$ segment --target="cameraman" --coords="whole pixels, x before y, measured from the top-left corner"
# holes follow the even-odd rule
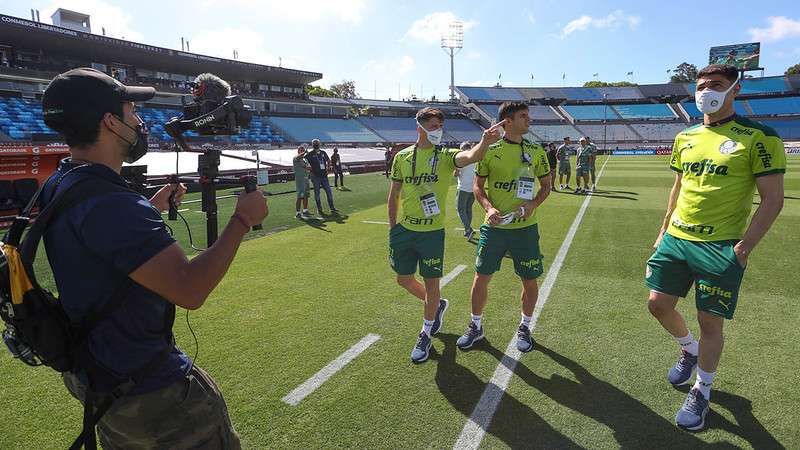
[[[162,187],[150,200],[132,192],[112,191],[89,198],[54,219],[43,238],[62,304],[70,320],[77,325],[114,302],[113,312],[93,328],[86,341],[93,367],[91,381],[85,371],[63,373],[64,384],[73,396],[84,403],[89,380],[93,393],[108,393],[120,382],[143,368],[149,368],[129,393],[117,400],[98,423],[99,437],[104,448],[240,448],[239,438],[230,421],[224,399],[212,378],[175,345],[171,330],[176,306],[193,310],[201,307],[228,269],[243,238],[253,224],[261,223],[269,211],[260,191],[240,195],[234,214],[216,243],[191,261],[167,231],[160,213],[167,209],[171,192],[179,201],[186,189],[178,184]],[[56,76],[45,91],[42,104],[46,125],[62,134],[72,154],[47,181],[42,194],[42,206],[82,178],[99,178],[110,184],[126,186],[119,173],[124,162],[135,162],[147,152],[147,134],[143,122],[135,113],[135,101],[147,101],[155,95],[153,87],[129,87],[94,69],[80,68]]]

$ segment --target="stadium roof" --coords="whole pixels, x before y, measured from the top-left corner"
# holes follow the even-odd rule
[[[298,70],[250,63],[180,51],[93,34],[78,31],[0,14],[0,42],[23,49],[39,49],[56,54],[71,55],[83,55],[88,58],[97,58],[100,62],[105,61],[131,65],[147,69],[184,74],[194,74],[204,72],[212,72],[225,79],[256,81],[271,83],[307,84],[322,78],[321,73]]]

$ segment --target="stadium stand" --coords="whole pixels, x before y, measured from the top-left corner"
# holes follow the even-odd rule
[[[0,130],[11,138],[19,140],[31,140],[34,133],[49,134],[53,132],[45,125],[40,103],[36,101],[22,98],[12,97],[0,97]]]
[[[764,120],[761,122],[772,128],[785,140],[793,139],[796,140],[800,140],[800,120]]]
[[[519,100],[526,100],[516,89],[511,88],[483,87],[461,87],[459,91],[471,101],[496,101]]]
[[[281,130],[295,142],[307,142],[316,138],[323,142],[371,143],[384,141],[380,137],[365,127],[359,121],[351,119],[333,119],[286,117],[269,117],[267,123]]]
[[[571,117],[577,120],[604,120],[619,119],[620,117],[611,107],[600,105],[566,105],[562,107]]]
[[[576,127],[582,134],[590,137],[595,142],[602,142],[604,139],[613,142],[637,142],[642,140],[636,132],[627,125],[621,124],[609,124],[605,126],[596,124],[577,124]]]
[[[583,134],[570,125],[545,125],[533,124],[528,130],[534,135],[534,139],[544,142],[559,141],[565,137],[569,137],[574,140],[578,140]]]
[[[618,112],[621,117],[625,119],[674,119],[675,115],[669,107],[665,104],[632,104],[628,105],[614,105],[614,109]]]
[[[754,115],[775,115],[796,115],[800,114],[800,97],[784,97],[782,98],[754,99],[749,100],[748,103]]]
[[[461,142],[466,141],[475,142],[479,141],[482,135],[482,129],[476,124],[473,121],[465,119],[447,119],[445,122],[445,135],[449,135],[452,139],[449,140],[452,142]]]
[[[390,142],[414,142],[417,138],[415,119],[411,117],[404,118],[386,117],[362,117],[358,119],[370,129],[383,138],[383,140]],[[447,125],[450,125],[448,120]]]
[[[668,141],[673,139],[679,132],[688,127],[688,125],[684,123],[635,123],[630,125],[642,139],[649,141]]]

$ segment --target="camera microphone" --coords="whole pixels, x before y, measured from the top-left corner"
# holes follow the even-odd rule
[[[197,76],[195,80],[195,88],[192,93],[195,100],[199,102],[208,101],[219,104],[223,103],[227,97],[231,95],[231,88],[229,83],[214,74],[208,73],[204,73]]]

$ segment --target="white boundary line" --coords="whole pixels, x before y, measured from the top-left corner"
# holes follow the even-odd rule
[[[521,355],[516,346],[516,333],[509,343],[502,360],[498,365],[470,417],[466,423],[453,448],[458,450],[467,449],[477,449],[490,425],[494,414],[509,384],[517,363]],[[539,291],[539,298],[533,314],[530,328],[531,332],[535,329],[538,319],[547,300],[573,240],[590,202],[592,195],[587,195],[566,236]],[[595,181],[599,181],[606,166],[611,157],[610,155],[604,163]]]
[[[362,223],[371,224],[389,225],[389,223],[384,221],[377,221],[363,220]]]
[[[458,265],[450,272],[446,275],[440,279],[440,288],[444,287],[468,267],[462,264],[463,265]]]
[[[317,389],[325,382],[358,356],[374,343],[380,339],[380,336],[375,334],[368,334],[353,346],[315,374],[305,382],[283,397],[282,401],[292,406],[296,406],[306,397],[312,393]]]

